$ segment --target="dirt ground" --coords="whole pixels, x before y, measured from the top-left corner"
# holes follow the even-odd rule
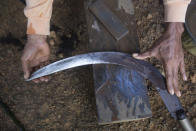
[[[68,130],[111,131],[129,131],[161,130],[160,131],[182,130],[179,124],[171,117],[157,93],[153,88],[149,87],[150,104],[153,114],[152,118],[137,121],[101,126],[97,124],[95,99],[93,86],[92,69],[90,66],[82,67],[62,72],[52,76],[50,81],[47,83],[35,84],[31,82],[25,82],[23,78],[23,73],[21,67],[20,59],[26,39],[25,31],[26,29],[26,19],[23,13],[24,4],[17,0],[1,0],[0,3],[0,64],[0,97],[10,108],[24,125],[27,130],[39,130],[43,131],[54,130]],[[66,57],[88,52],[88,36],[86,27],[85,16],[83,8],[83,0],[55,0],[53,9],[53,13],[51,23],[51,28],[52,34],[49,39],[52,54],[50,60],[55,61]],[[163,6],[161,1],[157,0],[135,0],[135,14],[141,50],[143,51],[150,47],[156,39],[160,37],[164,30],[163,15]],[[180,99],[191,121],[196,125],[196,58],[185,51],[185,57],[186,69],[188,77],[188,81],[184,82],[180,79],[182,93],[182,97]],[[5,114],[1,108],[0,111],[0,131],[6,131],[19,130],[9,118]],[[154,65],[161,69],[160,63],[154,59],[149,60]]]

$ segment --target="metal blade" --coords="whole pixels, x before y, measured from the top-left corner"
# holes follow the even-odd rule
[[[109,8],[103,3],[104,2],[99,0],[95,2],[88,8],[92,11],[92,12],[100,21],[112,35],[116,40],[119,40],[129,33],[129,31],[126,27],[111,10],[110,12]]]
[[[116,52],[95,52],[97,53],[92,53],[79,55],[67,58],[53,63],[38,70],[32,74],[30,79],[26,80],[28,81],[44,76],[48,75],[64,70],[72,68],[86,65],[97,64],[111,64],[120,65],[125,67],[129,69],[130,68],[137,71],[143,76],[146,78],[148,77],[152,80],[155,85],[155,82],[157,87],[158,85],[162,88],[164,88],[164,83],[162,80],[162,76],[157,74],[156,68],[155,68],[152,66],[147,62],[135,59],[128,54]],[[155,77],[150,74],[156,74],[156,77]]]
[[[68,69],[81,66],[93,64],[112,64],[124,66],[125,68],[130,69],[137,71],[140,75],[147,79],[151,81],[159,93],[163,100],[167,108],[173,117],[176,119],[176,111],[183,109],[181,105],[179,100],[176,95],[170,95],[166,89],[165,80],[164,78],[158,70],[150,64],[148,62],[140,60],[135,59],[128,54],[117,52],[95,52],[97,53],[92,53],[80,55],[75,56],[58,61],[40,69],[34,73],[33,73],[31,77],[28,81],[44,76],[52,74],[56,72],[57,72]]]

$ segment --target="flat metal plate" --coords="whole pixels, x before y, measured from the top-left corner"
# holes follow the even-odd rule
[[[101,124],[116,123],[120,122],[136,120],[151,117],[152,115],[148,98],[146,86],[144,85],[145,81],[140,75],[133,70],[128,71],[128,70],[120,66],[112,65],[93,65],[94,86],[95,90],[96,101],[98,118],[98,123]],[[128,10],[124,10],[128,7],[133,7],[131,0],[126,0],[129,2],[124,2],[124,4],[118,0],[101,0],[109,10],[113,12],[121,21],[126,27],[129,31],[129,33],[118,41],[117,42],[108,30],[94,15],[89,9],[89,8],[95,0],[88,0],[85,4],[87,23],[89,35],[89,47],[92,52],[103,51],[116,51],[128,53],[139,52],[139,46],[138,39],[136,33],[136,25],[134,19],[134,15]],[[125,5],[125,3],[129,3],[131,5]]]
[[[113,12],[110,11],[109,8],[107,8],[103,2],[99,0],[98,0],[92,4],[89,8],[92,12],[97,18],[105,27],[112,35],[116,40],[120,40],[123,37],[128,34],[129,31],[124,25]]]
[[[114,67],[114,66],[109,65],[111,66],[105,66],[103,69],[103,66],[99,66],[94,68],[94,73],[98,73],[94,75],[94,80],[96,99],[97,108],[99,121],[99,124],[103,124],[114,123],[129,121],[136,120],[147,117],[151,117],[151,112],[150,107],[148,101],[147,91],[145,86],[144,85],[144,80],[138,73],[133,70],[128,70],[119,66]]]

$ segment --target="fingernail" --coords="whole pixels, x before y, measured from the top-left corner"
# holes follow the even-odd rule
[[[36,84],[40,82],[38,81],[34,81]]]
[[[169,91],[171,95],[174,95],[174,90],[171,90]]]
[[[187,76],[185,74],[184,79],[186,82],[187,80]]]
[[[177,96],[180,97],[181,95],[181,93],[179,92],[177,92]]]
[[[25,73],[24,75],[24,79],[28,79],[28,77]]]
[[[41,77],[40,79],[41,81],[45,81],[45,78]]]
[[[135,53],[134,52],[133,57],[137,57],[138,55],[138,53]]]

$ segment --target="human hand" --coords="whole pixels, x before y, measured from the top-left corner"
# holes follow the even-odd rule
[[[184,30],[183,23],[169,23],[167,28],[165,32],[158,40],[149,50],[145,52],[140,54],[134,53],[133,56],[134,57],[138,59],[145,59],[151,57],[155,57],[160,60],[163,65],[165,73],[167,84],[167,86],[169,93],[173,95],[175,93],[179,98],[181,95],[181,93],[178,87],[178,74],[179,68],[184,80],[187,80],[184,63],[184,55],[182,47],[181,36]]]
[[[23,54],[21,58],[23,71],[24,73],[24,78],[27,79],[28,79],[31,73],[35,70],[46,64],[47,64],[49,58],[50,52],[50,50],[47,42],[46,41],[46,36],[40,35],[28,35],[28,39],[24,49]],[[39,78],[34,80],[32,80],[36,83],[43,81],[47,82],[48,80],[48,78],[44,77]]]

